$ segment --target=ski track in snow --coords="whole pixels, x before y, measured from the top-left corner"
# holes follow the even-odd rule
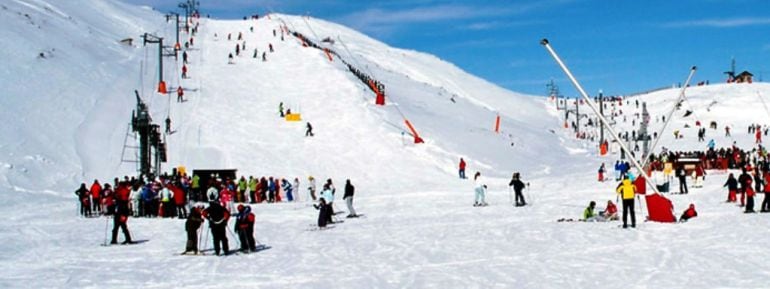
[[[560,128],[559,114],[547,100],[507,92],[429,55],[392,48],[346,28],[317,19],[307,21],[319,36],[340,35],[354,55],[337,46],[332,47],[354,65],[363,65],[388,87],[388,106],[374,107],[372,93],[337,61],[330,63],[318,49],[302,48],[295,38],[286,35],[285,42],[271,35],[282,19],[311,39],[313,35],[300,17],[279,15],[257,21],[203,21],[190,53],[189,79],[179,79],[180,61],[167,60],[165,73],[170,87],[184,86],[186,102],[178,105],[174,93],[164,97],[153,92],[156,60],[141,47],[117,47],[116,40],[147,31],[169,36],[173,28],[157,13],[112,1],[74,0],[60,3],[18,0],[7,4],[10,12],[27,11],[34,22],[44,15],[57,16],[40,28],[59,45],[51,58],[32,63],[29,59],[44,46],[37,29],[20,17],[0,17],[0,37],[25,39],[8,45],[1,59],[19,69],[17,76],[4,73],[0,83],[14,98],[4,98],[0,120],[25,124],[25,128],[0,128],[5,143],[0,144],[0,210],[7,213],[0,221],[0,288],[206,288],[240,286],[259,288],[660,288],[764,287],[768,276],[765,228],[769,225],[768,214],[742,214],[739,207],[724,203],[726,175],[710,171],[701,190],[692,188],[689,195],[667,195],[674,203],[677,216],[689,203],[696,203],[700,216],[685,224],[644,223],[645,209],[637,202],[638,229],[617,229],[619,223],[556,222],[560,217],[577,219],[591,199],[601,205],[614,199],[615,182],[596,183],[595,172],[602,161],[611,166],[613,158],[597,158],[595,144],[574,140],[571,132]],[[179,256],[186,239],[183,220],[131,218],[128,224],[134,240],[150,240],[138,245],[101,247],[113,223],[109,218],[79,218],[73,191],[79,183],[131,173],[135,167],[118,162],[129,114],[135,105],[132,91],[138,83],[157,123],[171,115],[174,134],[166,136],[170,151],[167,167],[183,165],[189,168],[236,168],[245,174],[300,177],[301,203],[255,204],[257,241],[273,248],[254,254],[226,256]],[[719,120],[720,130],[708,132],[720,145],[750,147],[754,137],[745,133],[745,126],[766,113],[760,106],[744,107],[757,101],[757,91],[770,96],[768,84],[720,85],[690,88],[683,109],[695,109],[694,118]],[[347,220],[330,230],[308,231],[316,223],[317,211],[307,203],[306,176],[314,175],[319,183],[332,176],[340,194],[346,177],[356,185],[356,210],[367,217]],[[468,177],[480,170],[489,184],[488,207],[474,208],[472,180],[457,180],[456,163],[461,155],[469,162]],[[675,150],[706,147],[694,141],[693,119],[676,112],[672,126],[691,138],[674,141],[666,131],[662,145]],[[512,171],[520,171],[530,186],[524,193],[531,206],[513,208],[506,184]],[[676,88],[643,95],[654,118],[670,108]],[[402,110],[426,140],[426,144],[412,145],[396,107]],[[227,56],[238,42],[225,40],[228,32],[235,38],[243,31],[247,49],[229,66]],[[302,114],[303,122],[291,123],[277,117],[279,101]],[[51,105],[31,110],[29,101],[17,100],[30,86],[58,93],[29,96],[33,102]],[[91,36],[105,50],[73,43]],[[495,136],[491,127],[499,111],[504,133]],[[202,249],[211,248],[211,236],[204,223]],[[312,122],[316,137],[304,138],[305,121]],[[723,137],[722,121],[732,125],[734,137]],[[262,63],[261,54],[270,42],[276,50]],[[146,59],[142,83],[138,82],[139,61]],[[338,193],[334,211],[347,210]],[[237,249],[238,242],[228,229],[230,249]],[[43,71],[52,71],[46,82],[35,80]],[[254,48],[258,46],[260,59],[251,58]],[[663,123],[653,122],[653,132]],[[620,119],[617,126],[630,127]],[[729,96],[738,101],[720,101]]]

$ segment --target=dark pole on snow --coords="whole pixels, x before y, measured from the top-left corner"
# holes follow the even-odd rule
[[[599,107],[600,115],[603,116],[603,93],[601,89],[599,92]],[[599,143],[602,144],[604,143],[604,126],[600,124],[599,126],[600,128],[600,139]]]

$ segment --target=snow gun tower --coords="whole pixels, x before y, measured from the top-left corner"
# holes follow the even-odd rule
[[[139,134],[139,160],[140,166],[139,173],[141,178],[159,174],[161,167],[161,162],[166,162],[166,150],[165,143],[161,140],[160,126],[153,123],[146,104],[141,99],[137,90],[135,90],[137,105],[136,109],[132,112],[132,118],[131,122],[133,131]],[[154,160],[155,164],[153,168],[151,160],[152,152],[154,152]]]

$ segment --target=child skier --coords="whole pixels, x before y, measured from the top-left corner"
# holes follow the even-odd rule
[[[235,225],[235,229],[238,235],[240,242],[241,248],[239,249],[243,252],[251,251],[252,252],[256,251],[256,247],[255,240],[253,234],[254,229],[255,217],[253,213],[251,213],[251,207],[249,206],[238,205],[238,213]]]
[[[198,246],[198,231],[200,227],[203,222],[203,218],[201,215],[201,207],[195,207],[192,208],[190,213],[185,223],[185,227],[187,234],[187,239],[186,248],[183,254],[190,252],[197,254],[199,253]]]

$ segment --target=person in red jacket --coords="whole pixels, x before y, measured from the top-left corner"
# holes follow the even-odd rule
[[[94,182],[90,188],[90,193],[91,193],[93,210],[94,212],[101,213],[102,209],[101,208],[101,195],[102,187],[99,182],[99,181],[95,179]]]
[[[180,84],[180,86],[177,89],[177,102],[184,102],[183,95],[184,95],[184,91]]]
[[[618,215],[618,211],[616,205],[610,200],[608,200],[607,205],[604,211],[600,212],[600,216],[606,219],[607,220],[617,220],[619,219]]]
[[[252,252],[256,251],[256,247],[255,240],[253,234],[254,229],[255,217],[253,213],[251,213],[251,206],[245,206],[241,204],[237,206],[238,213],[235,225],[235,229],[238,235],[240,242],[241,248],[239,249],[243,252],[253,251]]]
[[[466,179],[465,171],[466,167],[466,163],[463,158],[460,159],[459,168],[459,177],[462,179]]]
[[[695,209],[695,208],[694,204],[690,204],[688,209],[684,211],[680,218],[680,222],[685,222],[692,218],[696,217],[697,216],[697,212]]]
[[[174,202],[176,209],[176,214],[180,219],[187,218],[186,197],[184,190],[180,187],[178,183],[173,185],[169,185],[169,189],[173,192],[173,196]]]
[[[105,209],[104,215],[111,215],[115,212],[115,208],[114,193],[109,183],[105,183],[101,196],[102,198],[102,205]]]
[[[745,189],[746,200],[745,213],[754,213],[754,200],[755,192],[752,186],[751,187],[752,179],[748,178],[747,182],[747,186]]]

